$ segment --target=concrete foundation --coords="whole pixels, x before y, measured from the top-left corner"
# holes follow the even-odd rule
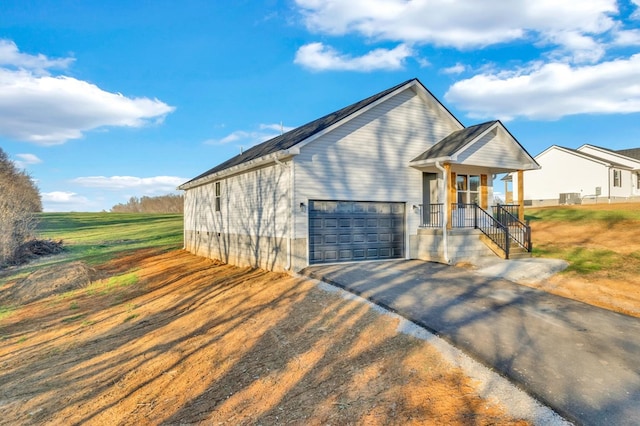
[[[227,234],[199,231],[186,231],[185,236],[185,249],[197,255],[239,266],[246,266],[273,271],[282,272],[289,270],[298,271],[307,266],[307,238],[293,240],[289,247],[287,238],[259,237],[236,234]]]
[[[479,239],[482,234],[481,230],[466,228],[458,228],[456,229],[447,230],[448,253],[450,263],[469,262],[484,257],[491,257],[495,259],[496,255]],[[419,228],[417,234],[410,236],[411,252],[415,254],[412,258],[423,260],[439,262],[445,262],[443,232],[442,228]]]

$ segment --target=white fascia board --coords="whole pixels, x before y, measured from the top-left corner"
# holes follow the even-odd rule
[[[499,131],[502,131],[507,140],[511,143],[517,146],[520,151],[524,152],[531,161],[529,166],[524,165],[523,170],[537,170],[541,168],[541,167],[537,162],[522,146],[511,134],[504,126],[500,121],[496,121],[493,125],[488,128],[456,152],[453,157],[456,157],[461,154],[468,149],[474,144],[488,133],[494,129],[498,128]]]
[[[592,155],[587,154],[579,151],[572,151],[560,146],[556,146],[554,145],[557,149],[562,151],[568,154],[599,164],[608,167],[615,167],[611,162],[605,159],[598,158]]]
[[[456,159],[455,156],[442,156],[444,157],[431,158],[423,160],[409,162],[409,167],[416,167],[414,168],[425,166],[433,165],[437,162],[444,163],[450,163],[455,162]]]
[[[187,190],[199,186],[233,175],[245,172],[264,165],[278,161],[287,159],[299,154],[300,152],[299,148],[296,146],[285,150],[282,150],[236,165],[204,177],[198,180],[190,182],[181,185],[176,189],[181,190]]]
[[[606,155],[611,155],[619,158],[622,160],[629,161],[635,163],[640,167],[640,161],[634,158],[630,157],[624,155],[611,150],[605,149],[604,148],[589,144],[584,144],[576,149],[581,152],[583,148],[587,147],[595,150],[601,152]]]

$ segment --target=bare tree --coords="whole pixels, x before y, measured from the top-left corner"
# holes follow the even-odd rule
[[[111,212],[124,213],[183,213],[184,202],[182,195],[170,194],[166,195],[153,197],[144,196],[140,198],[136,197],[131,197],[127,203],[114,205],[111,209]]]
[[[18,170],[5,152],[0,147],[0,266],[12,262],[17,249],[22,244],[31,238],[38,222],[37,213],[42,211],[42,204],[39,191],[33,180],[26,172]]]

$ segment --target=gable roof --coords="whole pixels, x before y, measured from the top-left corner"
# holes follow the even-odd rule
[[[457,152],[475,139],[499,121],[495,120],[471,126],[470,126],[452,133],[412,160],[410,162],[414,162],[442,157],[448,157],[452,156]]]
[[[455,120],[462,125],[445,106],[436,99],[433,95],[417,78],[413,78],[369,97],[296,128],[281,135],[254,146],[188,181],[181,185],[178,189],[186,189],[200,180],[233,167],[239,166],[245,163],[250,163],[266,156],[290,149],[304,141],[320,133],[381,100],[397,91],[417,84],[426,92]]]
[[[536,159],[552,149],[558,149],[565,152],[585,159],[594,162],[599,163],[608,167],[615,167],[627,169],[631,169],[628,166],[588,153],[575,149],[560,146],[556,145],[552,145],[539,154],[535,157]]]
[[[629,157],[636,160],[640,160],[640,148],[634,148],[630,149],[625,149],[614,151],[620,154]]]
[[[488,122],[482,123],[455,131],[435,144],[417,157],[410,161],[410,165],[414,167],[419,167],[432,164],[438,161],[443,161],[463,164],[467,164],[465,159],[459,157],[464,152],[472,147],[475,143],[479,141],[489,132],[495,129],[501,130],[506,137],[519,151],[523,156],[517,161],[524,170],[539,169],[539,165],[531,155],[526,150],[504,126],[499,120],[494,120]],[[499,165],[496,163],[495,167],[496,173],[505,168],[505,164]],[[506,168],[510,169],[513,165]]]

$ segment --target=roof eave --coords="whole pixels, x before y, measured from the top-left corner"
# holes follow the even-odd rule
[[[288,149],[282,150],[236,165],[193,181],[189,181],[177,187],[178,190],[188,190],[223,178],[232,175],[250,170],[254,168],[279,161],[288,159],[299,154],[301,150],[296,146]]]
[[[434,165],[437,163],[451,163],[456,161],[455,156],[440,156],[442,157],[430,158],[422,160],[414,161],[409,162],[409,166],[416,168]]]

